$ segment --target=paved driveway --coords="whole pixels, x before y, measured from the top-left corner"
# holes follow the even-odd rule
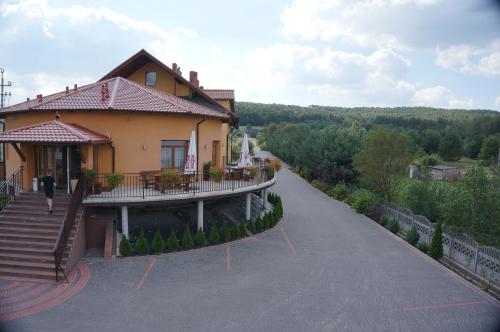
[[[281,226],[255,239],[195,252],[109,261],[89,261],[91,276],[86,286],[78,293],[65,302],[46,311],[22,318],[1,322],[4,331],[274,331],[494,331],[500,327],[500,305],[476,289],[411,248],[365,217],[356,213],[348,206],[327,197],[287,170],[282,170],[278,176],[278,184],[273,188],[283,196],[288,220]]]

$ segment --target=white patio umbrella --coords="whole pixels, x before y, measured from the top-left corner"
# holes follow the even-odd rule
[[[196,140],[196,136],[195,131],[192,131],[187,155],[184,167],[184,173],[187,174],[192,174],[196,173],[197,169],[197,161]]]
[[[241,149],[240,153],[240,157],[238,163],[238,167],[242,167],[242,168],[251,166],[252,165],[250,155],[248,137],[246,133],[245,134],[243,140]]]

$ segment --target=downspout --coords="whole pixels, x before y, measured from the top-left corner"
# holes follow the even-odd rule
[[[199,153],[199,128],[202,123],[206,121],[206,117],[204,118],[196,124],[196,147],[197,159],[196,157],[197,172],[198,174],[199,166],[199,158],[200,160]]]
[[[232,129],[231,127],[226,136],[226,163],[229,164],[230,164],[229,155],[229,150],[230,152],[229,145],[229,135],[230,137],[230,134],[232,139],[233,127]]]
[[[110,141],[109,145],[112,150],[112,171],[114,174],[115,170],[115,148],[111,142]]]

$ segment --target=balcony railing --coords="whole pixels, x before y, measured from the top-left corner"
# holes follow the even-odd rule
[[[274,176],[274,172],[262,162],[258,162],[255,166],[243,169],[239,169],[234,167],[228,167],[217,172],[211,172],[207,170],[193,174],[186,174],[180,169],[173,169],[153,171],[145,171],[138,173],[130,173],[100,174],[90,181],[86,178],[84,197],[88,199],[111,198],[141,198],[182,195],[223,191],[234,190],[262,184],[271,180]]]

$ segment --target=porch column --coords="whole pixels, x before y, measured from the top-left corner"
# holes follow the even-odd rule
[[[251,217],[251,193],[247,193],[249,194],[246,194],[246,202],[245,219],[246,221],[250,221]]]
[[[267,189],[263,189],[262,192],[263,207],[266,212],[268,208],[268,191]]]
[[[123,235],[127,238],[129,238],[128,219],[128,207],[126,206],[122,206],[121,209],[121,215],[122,227],[122,231]]]
[[[203,230],[203,208],[204,204],[203,200],[198,200],[197,203],[197,228]]]

